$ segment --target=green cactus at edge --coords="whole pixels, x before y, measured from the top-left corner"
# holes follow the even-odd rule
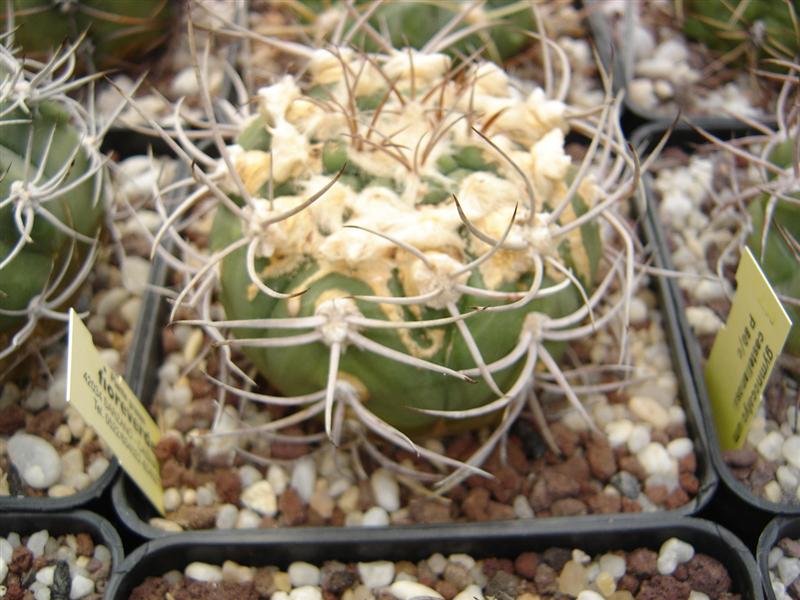
[[[173,0],[7,0],[13,9],[13,18],[16,29],[15,41],[27,56],[45,57],[63,43],[76,40],[85,31],[92,48],[92,59],[96,68],[111,68],[138,62],[141,56],[154,49],[167,39],[174,14],[178,8],[179,3]],[[7,15],[4,7],[0,18],[5,23]]]
[[[485,382],[472,384],[349,347],[339,363],[340,378],[357,382],[367,408],[379,418],[404,431],[418,431],[435,423],[435,418],[412,409],[417,408],[444,410],[472,408],[487,403],[494,395]],[[221,298],[228,319],[287,318],[312,316],[321,298],[380,294],[365,278],[342,270],[328,269],[318,278],[320,267],[310,248],[306,256],[291,259],[296,266],[264,281],[271,289],[306,292],[291,300],[276,299],[255,291],[246,268],[246,252],[243,248],[227,256],[221,264]],[[478,313],[466,322],[487,364],[506,356],[516,345],[527,315],[535,311],[556,318],[576,311],[584,302],[576,286],[571,285],[556,294],[536,300],[514,311]],[[298,347],[282,348],[243,348],[245,353],[272,385],[283,394],[292,396],[311,393],[326,386],[329,350],[323,342]],[[447,205],[456,214],[452,197],[467,178],[483,173],[500,174],[504,160],[474,134],[469,144],[451,146],[436,159],[437,173],[425,178],[414,202],[416,207]],[[375,329],[363,334],[382,345],[401,352],[424,354],[426,359],[455,370],[472,368],[475,364],[465,341],[453,323],[442,327],[410,331],[406,336],[393,329]],[[321,150],[320,173],[330,179],[342,170],[339,184],[359,193],[373,186],[402,194],[404,181],[378,176],[352,158],[353,148],[344,135],[310,141]],[[581,226],[577,246],[574,238],[561,240],[558,249],[564,264],[578,275],[589,295],[594,285],[602,249],[596,222]],[[219,206],[212,231],[212,250],[219,250],[242,239],[243,222],[227,208]],[[239,144],[245,152],[268,153],[272,148],[271,128],[262,116],[255,119],[239,136]],[[501,277],[491,289],[522,293],[529,288],[534,274],[529,270]],[[446,309],[423,306],[418,310],[402,306],[403,318],[408,321],[448,317]],[[357,308],[365,318],[387,320],[385,308],[374,302],[356,300]],[[275,183],[273,196],[293,195],[305,187],[302,181],[290,178]],[[522,369],[519,362],[496,374],[496,384],[506,391]],[[466,313],[473,307],[499,304],[465,294],[457,300],[459,312]],[[410,295],[396,267],[387,285],[393,296]],[[559,222],[583,213],[588,206],[580,194],[574,194],[572,205]],[[274,330],[236,329],[238,338],[272,337],[281,334]],[[374,105],[374,95],[354,97],[356,105],[364,107],[361,120],[368,120]],[[470,273],[468,285],[484,289],[488,287],[479,270]],[[256,258],[256,268],[259,274],[269,270],[270,259]],[[266,198],[270,192],[265,182],[255,195]],[[572,253],[586,253],[584,262],[573,259]],[[554,284],[549,271],[543,285]],[[555,207],[545,204],[538,209],[547,212]],[[569,167],[567,179],[575,174],[575,167]],[[552,344],[547,344],[552,352],[559,352]],[[376,95],[387,93],[384,87]]]
[[[775,205],[766,239],[766,248],[762,248],[764,222],[769,201],[769,194],[764,194],[750,203],[748,209],[752,224],[752,231],[747,242],[761,266],[766,276],[778,294],[800,300],[800,205],[780,200]],[[784,302],[784,307],[793,323],[784,351],[796,356],[800,355],[800,306]],[[769,156],[772,163],[784,169],[791,169],[794,140],[788,140],[775,147]]]
[[[46,93],[44,98],[36,98],[36,86],[5,85],[21,72],[10,68],[18,59],[3,46],[3,65],[0,69],[0,207],[0,349],[0,361],[22,347],[41,322],[64,306],[50,304],[62,294],[70,295],[80,273],[86,274],[94,240],[99,234],[103,218],[102,163],[95,150],[85,145],[86,125],[80,122],[72,100],[57,93]],[[20,82],[28,84],[37,73],[26,63]],[[21,339],[14,339],[25,327],[34,327]],[[15,92],[27,89],[31,92],[23,98]],[[44,86],[50,80],[45,77],[39,83]],[[16,63],[18,70],[24,66],[21,61]]]
[[[503,22],[466,36],[447,48],[447,53],[453,56],[466,56],[486,45],[484,56],[496,62],[501,63],[513,57],[530,44],[531,38],[523,32],[536,30],[529,0],[488,0],[482,8],[473,9],[459,25],[457,31],[478,23]],[[467,3],[454,0],[392,0],[383,3],[375,10],[369,20],[371,26],[382,33],[385,24],[388,39],[394,48],[407,47],[421,49],[466,7]],[[327,9],[340,7],[344,3],[328,0],[301,0],[303,10],[299,16],[305,20],[313,19]],[[360,31],[351,42],[352,46],[369,51],[382,51],[369,35]],[[369,5],[368,0],[356,0],[356,6],[363,9]]]
[[[796,31],[793,17],[797,16],[800,3],[795,0],[679,0],[684,18],[683,31],[691,38],[704,43],[711,48],[725,53],[741,49],[742,57],[749,57],[754,64],[757,58],[795,58],[800,48],[800,32]]]

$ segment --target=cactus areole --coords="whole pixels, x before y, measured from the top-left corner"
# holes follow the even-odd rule
[[[236,174],[226,173],[226,188],[237,204],[219,205],[212,230],[212,250],[220,257],[221,299],[228,321],[253,320],[254,327],[233,327],[242,349],[272,386],[292,398],[343,385],[376,417],[404,432],[417,432],[440,419],[434,411],[468,411],[518,393],[534,373],[525,339],[551,356],[562,343],[539,345],[550,323],[580,312],[595,287],[602,248],[597,223],[575,221],[598,202],[598,187],[591,177],[581,176],[564,151],[565,105],[546,98],[541,88],[525,89],[494,64],[482,62],[452,71],[450,57],[407,50],[369,57],[345,50],[319,51],[309,63],[310,86],[289,76],[259,92],[260,109],[228,151]]]

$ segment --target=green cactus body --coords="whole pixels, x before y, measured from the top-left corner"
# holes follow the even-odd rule
[[[67,108],[68,99],[61,101],[57,95],[36,101],[35,94],[21,107],[10,94],[0,98],[0,163],[3,173],[0,183],[0,320],[0,360],[23,344],[23,340],[10,341],[22,328],[48,318],[63,307],[51,305],[49,301],[72,289],[73,281],[86,266],[94,239],[98,237],[103,215],[102,169],[99,157],[84,143],[85,125],[76,122],[75,112]],[[15,58],[9,52],[7,64]],[[40,311],[41,307],[50,312],[49,316]],[[37,301],[39,308],[34,308],[31,301]]]
[[[792,58],[798,54],[798,35],[793,26],[792,13],[788,3],[781,0],[738,0],[729,2],[704,0],[682,0],[682,12],[684,16],[683,28],[687,36],[704,43],[711,48],[723,52],[729,52],[739,47],[743,49],[750,48],[756,50],[759,58],[777,57]],[[791,0],[791,7],[796,15],[800,4],[796,0]],[[752,50],[742,56],[753,55]]]
[[[169,0],[13,0],[15,31],[15,42],[22,47],[27,55],[41,57],[49,55],[61,44],[68,40],[74,40],[86,31],[93,47],[92,57],[97,68],[117,67],[138,59],[164,42],[167,38],[177,3]],[[1,18],[5,21],[6,15],[4,10]]]
[[[752,231],[747,243],[776,292],[789,298],[800,298],[800,259],[798,261],[797,246],[793,249],[790,241],[781,234],[780,229],[797,244],[800,240],[800,206],[784,201],[778,200],[773,212],[766,238],[766,247],[762,248],[762,240],[764,221],[770,196],[764,194],[750,203],[748,209],[752,224]],[[784,307],[792,321],[793,325],[786,343],[785,351],[796,356],[800,354],[800,307],[784,302]],[[770,160],[775,164],[784,168],[791,168],[794,139],[778,145],[770,155]]]
[[[447,51],[451,56],[468,55],[486,45],[484,56],[496,62],[503,62],[517,54],[530,43],[531,39],[523,32],[535,30],[530,4],[527,0],[488,0],[482,7],[473,9],[456,30],[460,30],[481,23],[486,23],[487,27],[481,31],[467,36],[448,47]],[[383,3],[375,10],[369,21],[375,30],[388,33],[387,38],[395,48],[408,47],[421,49],[465,8],[465,3],[454,0],[393,0]],[[316,0],[303,0],[302,4],[308,9],[301,16],[307,18],[320,15],[327,9],[341,9],[342,3]],[[372,52],[382,50],[368,34],[362,32],[355,36],[351,42],[353,46]],[[356,0],[356,6],[364,9],[371,3],[366,0]],[[495,21],[503,23],[488,27],[488,23]]]
[[[504,152],[528,173],[537,197],[536,216],[531,215],[524,182],[506,160],[469,128],[465,119],[442,117],[468,107],[469,87],[446,79],[449,62],[444,56],[414,55],[414,70],[405,70],[408,52],[386,59],[385,70],[399,69],[393,83],[398,94],[390,93],[383,78],[365,72],[355,95],[386,95],[380,114],[371,109],[354,115],[354,123],[373,123],[376,140],[386,139],[396,130],[398,145],[408,148],[419,142],[416,168],[407,169],[386,150],[377,149],[349,135],[348,121],[302,93],[290,77],[262,92],[262,113],[243,130],[235,156],[237,171],[254,199],[251,206],[236,197],[247,219],[220,205],[211,233],[212,250],[219,251],[247,238],[258,245],[254,268],[268,288],[298,295],[287,300],[260,293],[248,273],[245,247],[228,254],[221,263],[219,294],[228,319],[290,319],[315,316],[327,300],[375,321],[410,323],[468,313],[477,307],[502,305],[524,296],[536,276],[528,237],[549,236],[547,227],[533,227],[562,201],[576,170],[563,153],[562,105],[544,100],[540,90],[524,96],[500,69],[486,62],[475,68],[474,128],[491,121],[491,134],[504,144]],[[352,384],[372,414],[402,431],[415,432],[433,425],[438,419],[413,409],[462,410],[484,405],[496,397],[485,380],[473,384],[387,358],[351,344],[345,348],[338,366],[338,379]],[[477,312],[464,321],[487,365],[511,353],[534,314],[555,318],[574,313],[583,303],[580,291],[557,270],[545,268],[542,287],[562,284],[561,290],[506,312]],[[324,390],[329,374],[329,345],[321,342],[286,348],[242,347],[245,353],[275,389],[290,397]],[[455,324],[417,329],[365,328],[359,333],[381,346],[458,371],[476,367],[473,353]],[[486,253],[490,246],[472,235],[458,216],[454,194],[478,229],[499,240],[517,210],[516,225],[509,230],[517,249],[502,249],[480,266],[456,278],[473,289],[516,294],[503,300],[446,291],[429,302],[401,305],[361,299],[365,296],[413,298],[438,285],[436,278]],[[567,267],[591,294],[602,250],[597,226],[590,222],[558,239],[540,243],[537,249]],[[345,92],[341,63],[326,52],[310,65],[314,84],[327,85],[330,101],[342,105]],[[256,213],[291,209],[340,172],[341,178],[310,208],[261,230]],[[587,178],[553,226],[569,223],[595,203],[596,185]],[[375,234],[346,226],[364,227],[400,238],[426,256],[433,267],[428,270],[414,254]],[[518,361],[493,374],[498,387],[506,392],[519,375],[523,361]],[[287,334],[280,330],[240,328],[233,331],[239,338],[272,338]],[[274,200],[268,200],[271,171]],[[279,189],[294,190],[293,195],[280,196]],[[443,104],[435,92],[442,85]],[[553,354],[561,344],[547,344]],[[434,142],[427,151],[423,143],[431,138]]]

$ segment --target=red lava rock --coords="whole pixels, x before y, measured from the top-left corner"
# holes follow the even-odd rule
[[[8,566],[9,572],[14,574],[21,575],[31,569],[33,562],[33,554],[26,546],[22,545],[14,548],[12,555],[11,563]]]
[[[447,447],[447,455],[461,461],[468,459],[478,447],[478,445],[471,433],[464,433],[454,438]]]
[[[17,431],[25,427],[26,421],[26,413],[18,404],[12,404],[0,410],[0,435],[11,435]]]
[[[543,479],[545,480],[547,492],[550,498],[554,500],[561,499],[574,496],[578,494],[580,490],[580,484],[578,480],[553,469],[546,469],[542,474]]]
[[[494,501],[490,501],[487,507],[487,511],[486,512],[488,520],[511,520],[516,518],[514,510],[512,506]]]
[[[289,487],[279,496],[278,503],[278,508],[280,515],[280,522],[285,525],[292,526],[303,524],[307,520],[306,508],[302,500],[294,488]]]
[[[638,501],[630,499],[622,495],[621,499],[622,511],[627,513],[632,512],[642,512],[642,508]]]
[[[534,484],[528,498],[530,504],[534,511],[537,512],[547,509],[551,503],[550,497],[547,490],[547,485],[544,479],[539,478]]]
[[[679,482],[680,486],[688,495],[692,496],[696,495],[699,490],[699,480],[692,474],[688,472],[682,472],[679,476]]]
[[[408,504],[409,512],[414,522],[419,523],[443,523],[452,521],[450,510],[450,506],[436,500],[428,498],[415,498]]]
[[[680,487],[676,487],[666,498],[663,505],[667,510],[672,510],[682,506],[688,503],[690,499],[686,492]]]
[[[585,503],[575,498],[564,498],[554,502],[551,507],[552,516],[575,516],[588,514],[588,509]]]
[[[242,488],[240,476],[236,471],[229,469],[216,470],[214,482],[216,491],[220,499],[224,503],[228,503],[238,505]]]
[[[638,591],[639,585],[639,580],[634,576],[626,572],[617,582],[617,590],[622,591],[627,591],[634,595]]]
[[[541,562],[537,567],[535,576],[534,577],[534,582],[540,594],[555,594],[558,590],[558,572],[549,565]]]
[[[697,470],[697,461],[695,453],[690,453],[678,460],[678,465],[679,473],[687,473],[694,474]]]
[[[85,556],[92,556],[94,551],[94,543],[90,535],[86,533],[78,533],[76,536],[76,550],[78,555]]]
[[[775,463],[769,462],[759,459],[756,462],[748,478],[753,489],[760,490],[768,483],[774,479],[777,466]]]
[[[357,582],[357,575],[343,563],[336,561],[328,561],[323,566],[321,570],[321,581],[323,590],[334,594],[338,597]]]
[[[172,594],[175,600],[229,600],[234,598],[237,600],[259,600],[259,595],[254,588],[252,582],[244,583],[239,583],[224,581],[216,583],[211,583],[192,581],[188,581],[184,589],[177,590]]]
[[[468,495],[462,503],[461,508],[467,518],[472,521],[484,521],[488,519],[487,510],[490,499],[490,493],[486,488],[476,487],[469,491]]]
[[[459,591],[467,587],[473,580],[468,569],[463,565],[451,562],[448,562],[442,574],[443,579],[452,584]]]
[[[161,334],[161,342],[162,348],[165,354],[168,354],[181,351],[181,344],[177,337],[173,328],[171,327],[163,327]]]
[[[420,583],[429,587],[433,587],[438,579],[437,575],[432,571],[426,559],[417,563],[417,576]]]
[[[508,465],[515,470],[518,474],[525,475],[530,471],[530,464],[525,454],[521,440],[517,436],[511,435],[508,439],[507,447],[506,448]]]
[[[173,458],[169,458],[161,464],[161,475],[163,488],[176,487],[180,485],[185,469]]]
[[[44,434],[48,434],[52,435],[55,431],[65,420],[62,411],[60,411],[48,408],[41,411],[28,420],[26,427],[26,431],[31,434],[41,436]]]
[[[662,505],[665,501],[669,493],[665,485],[650,485],[645,487],[645,494],[649,500],[658,506]]]
[[[26,600],[26,590],[22,587],[18,581],[13,581],[15,582],[8,583],[5,595],[3,596],[3,600]]]
[[[588,482],[591,478],[589,464],[585,457],[579,454],[575,454],[563,462],[552,467],[552,469],[576,481],[580,487],[583,482]]]
[[[273,458],[285,460],[292,460],[309,454],[310,448],[307,444],[299,443],[291,443],[274,441],[270,445],[270,451]]]
[[[627,456],[619,459],[619,466],[620,470],[627,471],[633,475],[639,480],[642,481],[646,479],[646,472],[635,456]]]
[[[586,501],[587,506],[592,514],[609,514],[618,513],[622,511],[621,499],[619,495],[600,492],[588,498]]]
[[[494,472],[495,478],[487,482],[487,486],[493,496],[497,501],[507,503],[512,501],[514,497],[520,493],[522,485],[522,479],[518,473],[509,466],[502,466]]]
[[[612,449],[606,440],[597,438],[593,438],[589,443],[586,450],[586,456],[590,469],[592,475],[604,483],[608,481],[618,470],[614,453]]]
[[[540,558],[538,554],[534,552],[525,552],[519,555],[518,555],[514,562],[515,573],[523,577],[533,580],[536,574],[540,562]]]
[[[216,518],[217,509],[212,506],[189,506],[185,505],[179,507],[177,510],[169,514],[169,518],[179,524],[185,529],[195,530],[200,529],[209,529],[214,527]]]
[[[745,468],[753,466],[757,460],[758,456],[755,450],[747,447],[744,447],[739,449],[724,451],[723,454],[723,459],[729,466],[739,468]]]
[[[514,564],[510,559],[489,557],[491,558],[484,559],[482,567],[483,573],[490,578],[494,577],[498,572],[502,571],[509,575],[514,572]]]
[[[636,596],[636,600],[685,600],[689,595],[691,588],[688,583],[679,581],[673,577],[662,575],[656,575],[642,582],[639,590]]]
[[[175,435],[168,435],[161,438],[154,448],[154,453],[157,459],[162,462],[166,461],[169,458],[176,457],[182,445],[181,441]]]
[[[629,553],[626,558],[627,571],[631,574],[641,579],[657,574],[657,559],[658,555],[655,551],[645,548],[638,548]]]
[[[144,581],[133,590],[130,596],[129,600],[160,600],[165,598],[171,587],[169,583],[161,577],[147,577]]]
[[[564,455],[569,456],[573,455],[575,451],[578,447],[580,442],[580,438],[578,433],[570,429],[561,423],[558,422],[551,424],[550,429],[553,436],[558,447]]]
[[[688,579],[691,589],[705,593],[711,598],[715,598],[724,593],[730,591],[732,581],[726,569],[719,561],[705,554],[697,554],[685,564],[688,571]]]
[[[456,596],[459,590],[453,583],[447,581],[439,580],[436,584],[434,589],[440,594],[442,595],[445,600],[450,600]]]

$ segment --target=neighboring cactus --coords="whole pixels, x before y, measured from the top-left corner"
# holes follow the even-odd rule
[[[800,48],[800,30],[798,26],[797,16],[800,3],[796,0],[680,0],[680,13],[683,17],[683,29],[688,37],[704,43],[710,48],[725,53],[729,60],[747,59],[753,66],[759,59],[770,58],[795,59]]]
[[[44,59],[62,44],[71,40],[77,40],[85,31],[91,48],[91,56],[95,67],[105,69],[138,63],[143,55],[154,49],[167,39],[172,22],[173,13],[178,9],[179,3],[173,0],[6,0],[9,11],[3,10],[0,19],[16,29],[14,33],[15,43],[21,47],[24,55]]]
[[[386,42],[395,48],[407,47],[422,49],[434,40],[440,40],[442,49],[451,56],[467,56],[485,46],[484,56],[500,64],[514,56],[531,43],[531,38],[524,32],[536,30],[530,0],[489,0],[483,3],[454,0],[393,0],[374,6],[367,0],[357,0],[354,5],[358,15],[368,15],[368,22],[373,31],[386,36]],[[346,2],[339,0],[303,0],[292,4],[301,19],[318,23],[313,35],[328,33],[323,22],[334,23],[343,34],[347,33],[356,20],[354,16],[349,16]],[[367,51],[387,51],[387,46],[383,39],[361,27],[345,43]],[[338,27],[340,21],[346,22],[345,27]],[[333,40],[337,44],[344,40]]]
[[[42,321],[53,320],[67,321],[64,309],[90,271],[103,214],[103,160],[97,149],[100,137],[85,120],[90,118],[81,104],[65,95],[82,82],[69,80],[76,48],[72,46],[45,64],[19,58],[4,45],[0,45],[0,222],[0,364],[33,337]]]
[[[511,78],[492,62],[466,63],[451,71],[449,56],[407,50],[368,56],[346,49],[316,50],[293,48],[308,58],[308,82],[288,76],[258,93],[259,114],[243,123],[237,145],[224,146],[220,128],[215,136],[221,159],[211,159],[181,135],[182,147],[171,145],[191,165],[200,187],[171,213],[155,241],[171,237],[186,254],[180,267],[189,279],[174,303],[173,319],[183,307],[197,307],[200,319],[185,322],[203,326],[226,354],[225,367],[247,377],[231,359],[231,347],[241,348],[281,396],[258,394],[220,382],[224,389],[244,399],[297,408],[297,412],[259,427],[211,432],[211,436],[275,431],[323,414],[326,432],[337,443],[346,434],[365,440],[363,428],[445,466],[465,466],[410,442],[408,436],[451,419],[500,424],[467,463],[475,469],[503,437],[524,405],[538,406],[533,385],[538,367],[547,371],[579,413],[591,421],[559,366],[559,346],[620,321],[623,349],[628,300],[633,290],[634,244],[615,207],[632,193],[638,180],[636,165],[615,131],[620,101],[610,101],[588,117],[571,114],[563,102],[566,85],[557,98]],[[211,256],[199,265],[183,220],[200,201],[215,202]],[[579,167],[564,153],[564,133],[571,127],[593,139]],[[226,320],[211,319],[211,294],[217,294],[225,308]],[[362,425],[349,428],[351,417]]]
[[[793,323],[784,351],[800,357],[800,197],[797,193],[798,176],[796,172],[797,158],[794,153],[797,143],[795,139],[784,139],[772,148],[768,156],[770,162],[782,170],[784,176],[782,182],[779,174],[772,182],[772,193],[767,192],[759,196],[749,204],[748,209],[752,224],[752,231],[747,242],[777,294],[784,299],[784,307]],[[794,182],[789,187],[787,181]]]

